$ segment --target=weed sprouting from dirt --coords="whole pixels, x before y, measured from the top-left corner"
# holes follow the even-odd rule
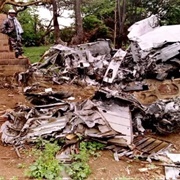
[[[56,142],[50,143],[49,141],[41,140],[37,143],[37,145],[38,149],[33,150],[33,154],[37,159],[29,168],[26,174],[28,177],[42,179],[42,178],[50,180],[58,180],[62,179],[61,173],[64,169],[70,177],[74,180],[83,180],[87,178],[91,172],[90,167],[88,164],[89,158],[90,156],[97,157],[101,155],[96,151],[104,149],[104,145],[100,143],[96,142],[82,142],[80,143],[79,152],[78,154],[73,154],[72,157],[72,163],[68,166],[63,164],[58,160],[55,157],[56,153],[60,150],[60,148]]]
[[[35,155],[37,158],[37,160],[31,165],[26,173],[26,174],[28,177],[37,178],[44,178],[50,180],[56,180],[61,179],[60,173],[62,169],[62,167],[59,162],[55,157],[55,155],[60,148],[59,147],[56,143],[53,143],[42,141],[44,145],[44,149],[42,151],[38,149],[35,150]]]
[[[67,170],[67,172],[73,180],[82,180],[86,179],[91,172],[90,167],[88,164],[89,157],[92,156],[96,156],[96,158],[99,154],[98,155],[97,150],[102,150],[104,147],[104,145],[100,143],[93,141],[95,142],[81,142],[79,151],[80,150],[78,154],[74,154],[72,158],[73,159],[73,163],[68,166],[66,170]]]

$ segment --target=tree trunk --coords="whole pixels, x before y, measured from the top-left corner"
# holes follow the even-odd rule
[[[56,0],[52,0],[53,10],[53,17],[54,31],[55,44],[59,44],[61,42],[60,39],[60,30],[59,26],[58,19],[57,7]]]
[[[118,45],[116,46],[120,47],[119,46],[121,47],[123,43],[123,41],[127,41],[125,40],[125,36],[126,36],[124,31],[125,29],[124,30],[124,25],[126,18],[126,9],[127,3],[126,5],[126,0],[117,0],[117,6],[118,22],[118,29],[119,27],[118,32]]]
[[[71,44],[78,44],[82,43],[84,38],[83,27],[82,23],[81,10],[81,0],[74,0],[74,4],[75,18],[76,35],[76,36],[72,38]]]
[[[117,12],[118,2],[117,1],[119,0],[116,0],[115,3],[114,17],[114,36],[113,40],[114,48],[116,46],[116,42],[117,28]]]

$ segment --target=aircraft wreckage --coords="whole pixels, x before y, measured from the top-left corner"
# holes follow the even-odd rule
[[[167,147],[170,143],[165,143],[155,139],[144,138],[137,142],[135,134],[140,136],[148,129],[154,132],[165,134],[179,131],[180,125],[180,38],[180,25],[164,26],[159,26],[159,22],[157,16],[153,16],[138,22],[130,27],[128,37],[131,43],[129,48],[126,50],[112,48],[109,40],[99,40],[95,42],[85,44],[81,44],[74,47],[68,47],[60,45],[56,45],[52,47],[46,52],[38,63],[33,64],[26,72],[22,72],[17,75],[17,81],[19,85],[24,85],[24,94],[31,103],[31,108],[23,105],[16,107],[13,111],[7,112],[3,115],[7,120],[1,127],[1,131],[2,135],[1,139],[3,143],[11,144],[17,146],[34,141],[40,137],[46,138],[63,139],[65,143],[70,144],[78,142],[79,135],[84,138],[96,140],[109,146],[113,145],[120,146],[129,146],[133,144],[139,147],[140,143],[145,143],[149,142],[149,153],[156,152],[161,143],[160,149]],[[49,82],[49,84],[63,85],[65,84],[70,86],[74,85],[84,87],[91,86],[95,87],[93,96],[79,100],[75,97],[73,92],[54,91],[51,86],[43,89],[40,82]],[[141,147],[139,150],[144,151]]]

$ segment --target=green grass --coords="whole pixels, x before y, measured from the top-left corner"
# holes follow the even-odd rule
[[[51,45],[49,45],[47,46],[32,47],[25,47],[23,48],[24,52],[24,55],[28,57],[31,62],[31,63],[38,62],[43,54],[45,54],[43,53],[51,47]]]

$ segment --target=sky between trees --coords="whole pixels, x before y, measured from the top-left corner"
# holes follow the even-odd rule
[[[72,14],[73,12],[69,10],[67,10],[61,15],[63,16],[58,18],[58,19],[60,27],[62,26],[62,27],[66,26],[68,27],[72,24],[70,23],[74,23],[74,19],[73,18],[69,18],[69,14]],[[52,19],[53,15],[52,11],[47,10],[49,9],[42,7],[37,8],[39,9],[39,15],[41,19],[48,20],[48,21]]]

